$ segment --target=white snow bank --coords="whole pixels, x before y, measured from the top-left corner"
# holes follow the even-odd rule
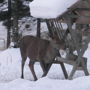
[[[46,77],[38,80],[38,81],[35,82],[26,80],[18,79],[15,80],[9,83],[3,84],[4,83],[0,84],[0,90],[90,90],[90,76],[85,77],[87,76],[79,78],[69,81],[71,80],[52,80]]]
[[[0,83],[3,82],[8,82],[18,78],[20,78],[21,74],[21,59],[20,50],[19,49],[11,48],[9,49],[8,49],[2,52],[0,52]],[[28,66],[28,60],[29,62],[28,57],[25,65],[24,73],[25,79],[33,80],[33,77]],[[38,77],[41,77],[42,73],[42,71],[39,65],[35,65],[35,68],[38,69],[36,72],[38,75]]]
[[[78,1],[79,0],[35,0],[29,4],[30,8],[31,15],[34,17],[39,18],[55,18],[63,13],[72,5]]]

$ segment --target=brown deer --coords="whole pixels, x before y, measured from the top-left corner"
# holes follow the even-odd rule
[[[20,44],[20,48],[22,60],[22,65],[21,70],[22,68],[22,73],[21,78],[24,78],[23,71],[26,59],[28,56],[30,59],[29,66],[34,78],[34,80],[38,80],[37,79],[34,69],[34,63],[39,61],[44,73],[43,76],[47,76],[45,75],[47,74],[49,69],[52,64],[53,60],[55,60],[56,55],[57,56],[60,56],[59,51],[60,48],[63,49],[65,48],[65,44],[63,40],[59,40],[59,38],[55,38],[52,40],[51,41],[38,38],[39,37],[29,36],[24,36],[21,40]]]

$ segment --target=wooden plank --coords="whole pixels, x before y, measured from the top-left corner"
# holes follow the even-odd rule
[[[66,58],[56,57],[56,61],[55,59],[54,63],[58,63],[62,62],[67,64],[74,65],[75,63],[75,61],[67,59]]]
[[[76,63],[76,60],[72,59],[63,58],[59,57],[56,57],[56,60],[52,63],[59,64],[61,62],[71,65],[73,65],[73,67]],[[83,60],[86,67],[87,67],[87,58],[83,57],[82,56],[82,60]],[[82,70],[82,68],[81,63],[77,68],[78,70]]]
[[[83,9],[84,8],[75,10],[75,13],[79,16],[76,21],[76,23],[85,24],[90,24],[90,8],[88,9],[89,8]]]

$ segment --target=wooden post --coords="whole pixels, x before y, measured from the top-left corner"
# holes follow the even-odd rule
[[[19,37],[18,30],[18,1],[18,0],[14,2],[16,3],[12,3],[12,7],[13,9],[12,13],[13,19],[13,40],[15,49],[17,46],[18,48],[18,41]]]
[[[10,43],[10,36],[11,24],[11,0],[8,0],[8,15],[9,13],[8,18],[8,24],[7,37],[7,49],[9,47]]]
[[[41,25],[41,20],[39,19],[37,19],[37,37],[41,38],[40,37],[40,33],[41,35],[40,31],[41,27],[40,29]]]
[[[54,38],[53,37],[53,33],[49,23],[49,20],[46,20],[47,27],[50,35],[50,37]]]

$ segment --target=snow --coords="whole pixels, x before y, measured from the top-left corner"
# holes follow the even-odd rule
[[[41,69],[39,64],[37,62],[35,65],[35,71],[37,75],[38,79],[37,81],[33,81],[33,77],[31,73],[31,72],[28,67],[28,63],[29,59],[27,57],[27,63],[26,61],[24,73],[25,79],[21,79],[20,77],[21,73],[21,57],[19,48],[15,49],[14,48],[10,48],[4,51],[0,52],[0,90],[51,90],[49,89],[55,90],[59,90],[57,89],[64,90],[81,90],[79,89],[86,90],[90,90],[90,76],[85,76],[83,72],[81,71],[77,71],[77,74],[76,72],[73,80],[67,80],[65,79],[61,69],[60,66],[55,64],[53,65],[52,66],[47,76],[43,78],[41,78],[42,73],[42,69]],[[87,50],[86,51],[84,55],[85,56],[88,58],[88,66],[87,64],[89,72],[90,72],[90,59],[89,61],[90,57],[89,58],[90,50],[90,45],[89,45]],[[73,67],[69,65],[65,65],[68,73],[69,74],[72,68]]]
[[[56,18],[57,17],[66,11],[67,11],[68,8],[78,1],[79,0],[35,0],[31,2],[30,1],[29,8],[30,6],[30,11],[32,16],[38,18]]]
[[[81,90],[79,89],[84,90],[90,90],[90,82],[89,84],[90,80],[90,77],[82,77],[78,79],[76,79],[72,81],[67,80],[63,80],[59,81],[61,80],[55,80],[53,83],[53,80],[51,80],[46,77],[44,78],[39,80],[35,82],[31,82],[27,80],[17,79],[7,84],[4,85],[4,87],[2,83],[0,86],[1,88],[0,89],[3,90],[59,90],[57,89],[64,90]],[[86,80],[86,84],[85,82]]]

